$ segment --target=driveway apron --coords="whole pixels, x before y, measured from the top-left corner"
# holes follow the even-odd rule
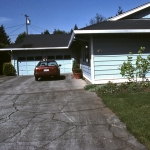
[[[79,79],[75,79],[69,74],[60,76],[62,77],[58,80],[47,80],[34,81],[34,76],[25,76],[13,77],[0,83],[0,150],[146,150],[146,147],[138,142],[126,129],[125,124],[121,122],[116,115],[103,104],[100,98],[94,93],[86,91],[82,88],[87,84],[84,80]]]

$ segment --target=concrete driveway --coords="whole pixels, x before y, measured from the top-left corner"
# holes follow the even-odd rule
[[[33,76],[12,77],[7,80],[4,79],[0,79],[0,144],[0,150],[146,150],[145,146],[136,141],[134,137],[127,132],[126,127],[109,109],[105,107],[95,93],[84,91],[83,88],[86,84],[86,81],[73,79],[71,75],[67,74],[67,75],[62,76],[60,80],[44,80],[36,82]]]

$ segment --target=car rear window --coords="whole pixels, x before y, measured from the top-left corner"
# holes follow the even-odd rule
[[[40,62],[39,62],[37,66],[58,66],[57,63],[58,62],[52,61],[42,61]]]

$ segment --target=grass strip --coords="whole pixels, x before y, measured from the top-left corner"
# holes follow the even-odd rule
[[[129,93],[117,94],[112,94],[106,93],[108,94],[103,94],[99,92],[97,92],[97,95],[101,98],[105,105],[111,109],[120,119],[120,120],[126,124],[128,130],[137,140],[143,144],[150,150],[150,93],[137,93],[133,94]]]

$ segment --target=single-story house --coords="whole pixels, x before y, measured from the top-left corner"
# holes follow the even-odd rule
[[[150,2],[143,5],[138,7],[137,7],[122,14],[111,18],[106,21],[93,25],[73,31],[72,35],[67,34],[57,35],[27,35],[23,41],[17,44],[11,45],[8,47],[0,50],[3,51],[10,50],[12,58],[12,63],[15,67],[18,75],[29,75],[33,74],[33,69],[37,62],[42,59],[43,56],[45,56],[49,59],[55,59],[58,63],[62,64],[61,73],[72,73],[72,62],[75,58],[79,63],[83,72],[83,76],[89,81],[94,84],[101,84],[106,83],[109,81],[115,82],[115,83],[127,81],[128,80],[121,76],[119,68],[127,58],[129,51],[133,53],[134,62],[137,55],[137,51],[142,47],[146,47],[145,54],[144,52],[143,57],[147,57],[150,53]],[[146,77],[150,78],[150,73],[148,73]]]

